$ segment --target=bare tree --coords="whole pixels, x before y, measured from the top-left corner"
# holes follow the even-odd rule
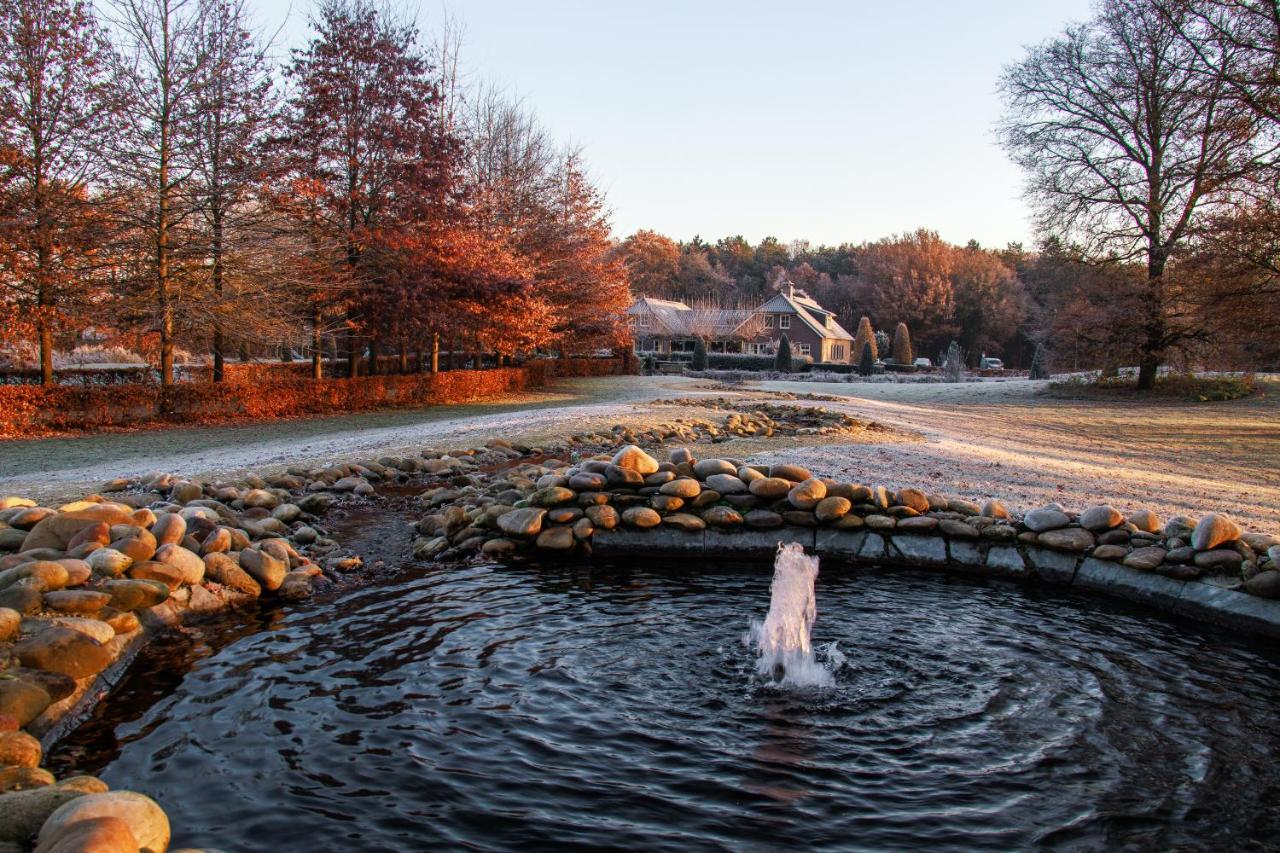
[[[209,298],[203,300],[205,317],[212,328],[213,381],[223,381],[227,320],[239,313],[241,330],[249,330],[261,325],[263,307],[273,304],[261,287],[248,291],[259,297],[248,306],[243,298],[229,299],[227,277],[238,278],[267,267],[258,249],[270,233],[262,227],[265,208],[254,195],[262,180],[261,145],[272,122],[272,95],[271,72],[265,50],[250,30],[244,0],[205,0],[198,22],[199,80],[194,88],[193,143],[193,199],[202,219],[202,246],[208,273]],[[238,237],[234,251],[228,251],[228,236]],[[257,323],[245,322],[246,309],[257,316]],[[237,288],[236,296],[242,297],[246,288]]]
[[[1270,152],[1259,149],[1259,121],[1252,112],[1243,109],[1227,81],[1204,72],[1202,61],[1178,32],[1187,12],[1177,10],[1172,18],[1147,0],[1104,0],[1093,20],[1030,50],[1026,59],[1006,69],[1000,85],[1008,108],[1000,129],[1004,145],[1029,176],[1028,195],[1037,210],[1040,230],[1081,241],[1090,257],[1109,260],[1142,259],[1146,268],[1146,300],[1139,363],[1139,388],[1150,389],[1169,349],[1197,333],[1196,329],[1169,322],[1174,295],[1166,276],[1170,261],[1214,210],[1237,200]],[[1230,45],[1222,45],[1221,63],[1233,66],[1239,59]]]
[[[194,120],[211,58],[201,44],[207,10],[198,0],[118,0],[114,22],[124,41],[120,71],[132,94],[123,110],[124,130],[113,153],[118,176],[134,191],[136,204],[129,204],[130,220],[148,248],[143,277],[152,302],[151,321],[159,335],[159,366],[162,385],[173,384],[175,322],[180,303],[187,293],[182,281],[190,279],[190,222],[195,211],[192,182],[195,167]]]

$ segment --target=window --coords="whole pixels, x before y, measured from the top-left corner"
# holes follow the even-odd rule
[[[811,355],[811,348],[810,344],[806,343],[798,343],[796,346],[798,355]]]
[[[774,328],[774,315],[770,314],[766,314],[764,317],[764,328]]]
[[[639,315],[638,326],[645,327],[649,326],[649,315],[646,313],[640,313]]]
[[[832,348],[832,360],[843,360],[845,356],[844,344],[835,344]]]
[[[791,317],[788,315],[779,315],[778,322],[779,320],[778,327],[781,329],[789,329],[791,324]]]

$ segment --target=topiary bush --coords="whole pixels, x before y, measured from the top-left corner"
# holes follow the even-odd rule
[[[863,344],[858,365],[858,373],[863,376],[870,376],[873,374],[875,365],[874,346],[873,342],[868,341]]]
[[[780,372],[790,373],[794,372],[793,367],[792,349],[790,340],[787,334],[783,333],[780,339],[774,361],[774,368]]]
[[[899,365],[913,365],[915,358],[909,332],[906,322],[899,322],[895,329],[892,348],[893,358]]]
[[[692,369],[700,371],[708,369],[708,356],[704,342],[700,338],[695,343],[695,347],[691,363]]]

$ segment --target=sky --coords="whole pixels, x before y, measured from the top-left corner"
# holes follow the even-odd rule
[[[984,247],[1035,241],[1019,172],[997,145],[993,128],[1002,108],[995,88],[1002,67],[1021,58],[1027,47],[1088,16],[1091,0],[898,0],[794,0],[765,3],[748,0],[454,0],[399,0],[429,35],[447,10],[465,26],[461,60],[470,81],[496,84],[526,101],[554,137],[581,146],[597,183],[605,192],[618,238],[645,227],[679,240],[741,235],[754,242],[765,236],[830,244],[860,242],[925,227],[956,243],[977,239]],[[248,0],[261,28],[276,35],[281,50],[306,43],[308,0]]]

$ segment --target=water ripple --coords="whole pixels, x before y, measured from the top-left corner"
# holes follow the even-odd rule
[[[1280,729],[1272,723],[1280,694],[1280,666],[1275,655],[1206,629],[1074,595],[908,574],[824,574],[819,580],[815,647],[832,643],[847,657],[830,688],[785,691],[758,681],[742,633],[767,610],[769,576],[748,572],[655,573],[627,567],[559,569],[418,570],[386,585],[347,591],[334,600],[263,618],[256,634],[230,620],[155,644],[146,650],[117,696],[51,757],[53,766],[100,772],[111,784],[136,787],[159,799],[176,817],[175,843],[248,850],[630,847],[650,849],[773,850],[782,845],[841,849],[1192,848],[1264,846],[1280,833]]]

